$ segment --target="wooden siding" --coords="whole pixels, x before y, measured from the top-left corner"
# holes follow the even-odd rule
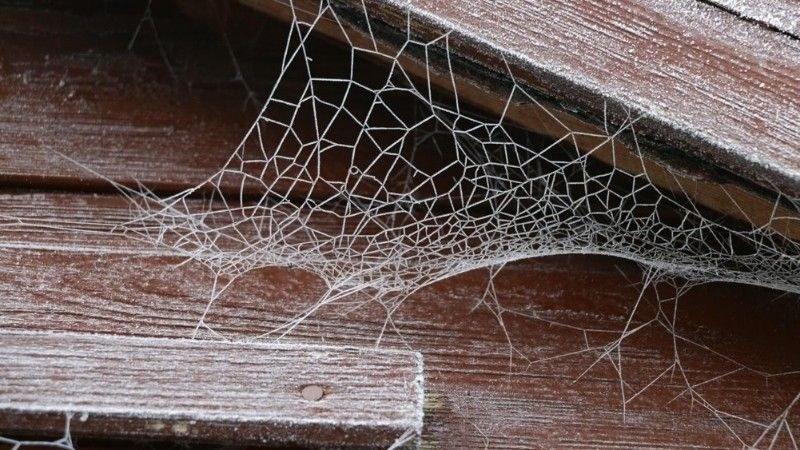
[[[422,428],[422,356],[410,351],[294,344],[235,343],[201,340],[121,337],[116,335],[0,331],[0,380],[0,428],[38,433],[62,431],[66,414],[72,415],[71,432],[83,435],[229,441],[275,445],[288,445],[387,448],[408,431],[412,437]],[[308,386],[321,390],[321,395],[303,395]]]
[[[487,282],[486,271],[473,271],[422,289],[404,302],[387,330],[383,307],[365,299],[327,306],[298,326],[280,342],[293,345],[373,346],[380,337],[380,348],[395,351],[413,349],[424,353],[426,392],[422,448],[674,447],[725,448],[742,446],[726,425],[753,443],[762,431],[752,423],[711,413],[686,392],[686,379],[722,410],[762,424],[775,419],[800,391],[798,375],[767,376],[800,368],[798,298],[753,288],[718,284],[695,287],[680,300],[681,334],[701,347],[682,340],[676,353],[672,336],[656,324],[645,327],[619,349],[620,366],[606,350],[625,325],[639,291],[640,269],[625,260],[578,255],[517,262],[500,273],[495,283],[503,309],[504,330],[488,306],[478,304]],[[205,267],[151,245],[108,234],[108,224],[129,214],[129,205],[100,179],[56,154],[57,150],[118,180],[143,180],[169,193],[189,187],[213,171],[237,143],[249,119],[241,116],[242,88],[212,77],[188,92],[175,89],[156,50],[144,47],[130,53],[125,48],[141,11],[97,16],[62,11],[4,7],[0,13],[0,45],[2,121],[0,156],[4,183],[0,203],[0,328],[6,332],[108,333],[145,338],[187,338],[192,334],[207,303],[213,280]],[[271,331],[311,305],[325,289],[322,281],[307,273],[285,269],[263,269],[240,278],[215,304],[205,322],[227,339],[248,339]],[[633,323],[645,323],[664,305],[649,291]],[[92,222],[100,233],[89,237],[68,228]],[[224,52],[201,68],[230,66]],[[800,428],[800,411],[793,410],[786,420],[795,429]],[[80,449],[118,448],[118,443],[95,442]],[[776,447],[792,445],[785,432],[774,442]],[[19,217],[35,221],[41,227],[20,226]],[[282,25],[267,21],[268,28],[282,31]],[[677,357],[685,370],[671,370]],[[218,339],[217,334],[201,333],[203,339]],[[122,107],[132,107],[132,115],[121,114]]]

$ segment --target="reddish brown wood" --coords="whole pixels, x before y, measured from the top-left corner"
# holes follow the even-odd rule
[[[709,3],[715,5],[731,12],[745,18],[756,21],[775,30],[789,34],[796,38],[800,38],[800,4],[792,0],[705,0]]]
[[[146,25],[129,52],[128,45],[141,15],[139,11],[124,14],[74,13],[0,5],[0,35],[5,43],[0,50],[0,136],[0,185],[96,191],[114,191],[111,181],[134,187],[139,183],[161,194],[178,192],[201,185],[225,166],[259,113],[246,99],[243,83],[233,80],[234,65],[219,36],[204,24],[169,16],[159,19],[161,44],[171,46],[171,66],[185,61],[179,82],[171,79],[167,65],[158,52],[154,38]],[[238,64],[247,69],[248,84],[262,98],[271,86],[282,52],[287,27],[260,19],[259,26],[244,27],[249,32],[263,31],[256,46],[232,30],[226,30],[239,52]],[[222,177],[215,184],[222,192],[260,196],[267,190],[261,184],[243,183],[239,177]],[[275,191],[292,188],[292,195],[306,195],[310,188],[295,185],[289,173],[273,185],[277,174],[270,171],[261,179]],[[322,173],[328,179],[342,178],[348,169],[349,160],[330,157],[321,161]],[[340,64],[341,49],[330,43],[315,41],[315,45],[330,49],[331,64]],[[265,127],[262,138],[268,152],[277,145],[278,137]],[[245,158],[264,158],[252,139]],[[310,127],[310,117],[301,117],[299,128]],[[200,191],[206,193],[213,189],[208,183]],[[303,89],[304,80],[297,80],[297,90]],[[314,186],[315,192],[322,193],[326,187]]]
[[[795,191],[800,181],[800,161],[797,144],[800,140],[800,57],[800,42],[694,0],[632,2],[592,1],[579,4],[560,0],[522,0],[498,3],[482,1],[444,2],[421,0],[409,3],[411,15],[436,28],[453,29],[449,42],[456,53],[495,69],[504,67],[497,55],[506,55],[516,77],[602,120],[605,99],[628,109],[635,116],[642,116],[635,126],[641,136],[673,143],[680,151],[701,155],[735,171],[760,175]],[[374,16],[402,29],[406,22],[405,2],[366,2]]]
[[[409,449],[414,445],[422,425],[422,356],[410,351],[294,344],[233,343],[204,340],[123,337],[109,334],[16,332],[0,331],[0,380],[0,429],[23,433],[46,433],[64,430],[66,417],[70,416],[70,432],[86,436],[166,438],[199,441],[207,440],[276,445],[300,445],[318,447],[387,448],[408,432]],[[318,389],[319,394],[308,399],[304,391]]]
[[[684,34],[693,32],[685,20],[676,26],[660,5],[618,3],[604,10],[603,2],[589,4],[591,8],[577,7],[570,2],[504,3],[498,11],[479,1],[462,3],[413,3],[410,28],[419,39],[434,39],[451,30],[447,40],[454,64],[466,61],[471,70],[449,72],[442,62],[429,64],[406,54],[400,59],[406,71],[447,91],[455,84],[462,100],[525,128],[558,140],[573,131],[576,146],[583,151],[591,151],[593,156],[630,173],[645,173],[656,186],[681,196],[686,195],[699,204],[758,226],[769,224],[774,202],[753,186],[697,164],[697,160],[683,161],[680,155],[692,149],[707,153],[710,147],[696,136],[684,140],[686,130],[665,131],[662,123],[649,130],[647,122],[672,113],[672,107],[663,106],[653,118],[639,118],[635,127],[639,139],[604,139],[599,136],[628,119],[632,106],[612,94],[588,90],[564,79],[594,75],[600,89],[608,83],[626,83],[625,96],[657,95],[660,99],[677,98],[690,115],[696,110],[690,105],[700,104],[698,114],[711,113],[715,101],[724,101],[730,93],[722,86],[708,85],[708,93],[698,86],[691,90],[675,87],[677,93],[667,94],[656,81],[661,70],[677,72],[674,83],[691,83],[691,75],[702,80],[706,76],[704,52],[738,52],[727,41],[720,45],[717,35],[697,36],[696,45],[682,42]],[[376,45],[390,55],[405,38],[408,16],[399,2],[365,2],[370,16],[377,24],[384,22],[392,25],[373,40],[363,27],[363,4],[353,1],[349,8],[338,10],[345,31],[333,20],[319,20],[314,31],[339,40],[347,39],[366,49]],[[761,54],[752,50],[736,68],[748,74],[734,80],[742,83],[742,93],[753,87],[751,81],[761,78],[758,90],[784,83],[790,93],[800,88],[789,66],[774,73],[760,68]],[[266,0],[244,0],[245,4],[285,21],[295,16],[312,22],[319,5],[315,0],[297,0],[293,11],[287,4]],[[547,52],[535,52],[534,56],[551,57],[564,66],[557,73],[501,56],[518,45],[536,44]],[[618,48],[631,33],[630,29],[644,28],[635,39],[645,39],[648,32],[657,37],[646,45],[659,48],[631,61],[627,50]],[[508,103],[509,87],[501,80],[507,76],[506,61],[518,82],[546,95],[535,103],[519,93]],[[774,148],[753,133],[752,147],[775,150],[787,160],[772,167],[791,167],[794,156],[791,138]],[[729,120],[739,133],[752,122],[768,125],[763,118],[751,117],[731,110]],[[736,30],[743,26],[723,11],[708,7],[705,20],[720,20]],[[776,230],[793,238],[800,237],[800,220],[771,223]],[[769,42],[781,40],[754,25],[756,32],[742,43],[745,49],[760,45],[761,30]],[[731,167],[736,177],[759,178],[740,161]],[[581,24],[604,20],[606,37],[590,36],[597,31]],[[799,111],[791,93],[783,99],[791,115]],[[549,10],[570,17],[560,25],[547,16]],[[483,9],[492,10],[476,15],[460,26],[455,16],[468,16]],[[523,33],[506,35],[504,30],[529,30],[533,41],[528,43]],[[791,134],[797,131],[782,118],[775,120]],[[590,47],[603,45],[603,39],[614,40],[614,46],[599,50]],[[725,150],[705,158],[707,164],[730,152]],[[708,69],[719,77],[730,77],[715,66]],[[798,193],[791,183],[777,184],[791,193]],[[781,216],[797,217],[796,212],[782,209]],[[779,65],[787,63],[777,55],[769,61]],[[637,14],[622,14],[625,7],[632,7]],[[716,134],[716,125],[708,126],[704,132]],[[690,0],[685,7],[691,10],[700,7]],[[797,51],[791,41],[786,49],[775,51]],[[505,38],[495,43],[489,33]],[[495,76],[473,75],[487,70]],[[624,111],[620,113],[615,102],[622,102]],[[576,36],[584,27],[588,36]],[[478,36],[467,34],[471,25]],[[504,20],[509,18],[514,24],[508,28]],[[582,58],[579,64],[568,66],[577,58]],[[770,80],[773,75],[781,80],[776,84]],[[752,157],[751,146],[743,153]],[[640,45],[630,40],[631,48]],[[742,119],[742,128],[734,123]]]
[[[428,386],[423,447],[449,448],[586,446],[591,447],[736,447],[742,444],[709,412],[683,392],[687,387],[679,372],[667,371],[676,358],[670,333],[658,326],[649,326],[625,340],[620,352],[627,395],[646,389],[623,408],[619,376],[608,357],[592,365],[623,328],[638,295],[638,269],[625,261],[590,257],[563,257],[521,262],[503,270],[496,281],[506,331],[517,351],[510,364],[507,335],[485,305],[473,310],[485,289],[486,273],[478,270],[422,289],[406,301],[386,330],[385,309],[360,297],[326,307],[296,327],[282,342],[371,346],[381,337],[381,348],[421,350],[425,355]],[[6,164],[7,183],[21,187],[39,186],[96,189],[103,183],[55,157],[48,145],[62,145],[114,178],[132,174],[166,190],[180,189],[201,180],[230,150],[216,152],[209,142],[240,133],[229,122],[243,99],[238,84],[199,98],[197,106],[173,107],[185,94],[172,91],[157,54],[141,49],[132,56],[120,50],[128,35],[122,23],[135,23],[139,12],[119,19],[74,17],[62,29],[42,30],[38,15],[0,14],[4,38],[40,59],[29,63],[39,87],[20,85],[24,75],[3,59],[0,101],[12,108],[15,101],[43,110],[48,120],[19,132],[15,120],[31,124],[30,108],[14,109],[19,118],[5,114]],[[99,232],[129,215],[128,204],[116,196],[35,191],[7,192],[0,197],[0,329],[23,331],[50,330],[177,338],[190,337],[207,304],[213,280],[207,269],[152,246],[111,234],[88,234],[68,230],[70,224],[92,222]],[[689,382],[697,384],[739,370],[697,388],[720,409],[764,424],[776,418],[800,390],[798,376],[763,376],[799,369],[797,298],[740,286],[712,285],[691,290],[679,303],[680,333],[761,372],[752,372],[708,350],[680,342],[678,354]],[[325,287],[308,273],[275,268],[250,273],[240,279],[214,304],[206,321],[215,331],[232,339],[252,338],[274,330],[314,303]],[[145,58],[148,69],[142,94],[124,88],[133,84],[125,67],[102,72],[101,80],[118,69],[124,82],[107,89],[113,95],[92,97],[93,88],[79,93],[87,109],[56,102],[54,73],[44,71],[44,52],[20,35],[23,27],[52,34],[48,41],[53,55],[63,46],[83,49],[58,62],[79,64],[98,41],[74,30],[106,30],[112,61]],[[142,145],[136,133],[115,137],[134,126],[153,130],[171,123],[173,112],[189,131],[159,134]],[[762,430],[738,419],[724,420],[750,444]],[[232,111],[207,132],[193,121],[210,111]],[[633,324],[653,318],[655,301],[649,290]],[[87,120],[98,134],[89,138],[73,130]],[[786,417],[793,430],[800,427],[797,407]],[[128,116],[114,109],[128,107],[138,123],[126,122]],[[782,433],[774,445],[790,447],[787,433]],[[20,217],[36,223],[38,228],[17,222]],[[155,102],[151,123],[147,104]],[[178,153],[162,152],[163,148],[179,149]],[[118,130],[102,137],[102,129]],[[218,338],[208,331],[201,338]]]
[[[164,191],[182,190],[200,183],[221,167],[241,140],[257,113],[251,106],[243,109],[245,94],[241,85],[230,80],[234,73],[230,59],[217,41],[209,41],[209,34],[188,27],[184,22],[162,19],[162,37],[175,47],[172,64],[180,64],[181,58],[193,61],[177,85],[172,81],[163,60],[159,57],[152,34],[146,27],[130,53],[127,48],[141,12],[122,14],[73,14],[20,7],[3,6],[0,15],[0,128],[0,181],[7,185],[62,187],[110,190],[110,184],[78,164],[83,164],[106,177],[124,183],[142,182],[152,189]],[[261,90],[271,77],[265,73],[256,85]]]
[[[551,445],[734,446],[738,443],[719,421],[685,395],[670,403],[686,387],[678,372],[663,376],[625,407],[624,417],[617,374],[607,359],[592,367],[599,350],[587,351],[582,328],[600,330],[586,333],[591,347],[611,342],[622,329],[638,293],[636,268],[621,260],[581,257],[566,257],[520,262],[501,272],[496,284],[503,307],[579,328],[554,326],[549,322],[507,313],[503,317],[517,353],[509,366],[509,347],[501,327],[484,306],[470,312],[483,293],[487,279],[485,271],[472,272],[429,287],[412,296],[392,318],[399,333],[387,328],[380,343],[383,348],[414,348],[425,354],[427,391],[424,444],[446,448],[483,446],[485,433],[491,447]],[[149,249],[121,245],[119,239],[97,242],[106,252],[36,250],[39,241],[49,248],[53,241],[31,235],[27,249],[5,249],[0,256],[0,328],[8,330],[49,330],[107,332],[129,335],[172,337],[190,337],[208,301],[213,278],[200,264],[179,265],[180,257],[154,256]],[[680,300],[680,332],[755,369],[775,373],[799,368],[796,332],[800,319],[792,305],[797,299],[762,290],[734,286],[714,285],[693,290]],[[266,269],[241,277],[214,305],[206,322],[216,331],[233,340],[257,336],[277,328],[314,303],[325,287],[312,275],[286,269]],[[764,422],[774,419],[800,389],[800,376],[769,377],[743,370],[703,387],[702,393],[723,410]],[[367,346],[375,344],[384,327],[385,312],[380,306],[357,299],[324,308],[294,329],[283,341]],[[623,371],[629,395],[648,385],[675,360],[669,333],[656,325],[626,340],[622,348]],[[736,363],[684,343],[678,351],[689,381],[699,383],[737,369]],[[108,197],[89,210],[76,210],[65,218],[114,216],[114,204],[126,211],[124,202]],[[43,212],[49,199],[53,216],[66,213],[65,197],[43,195],[37,207]],[[731,425],[751,441],[761,431],[734,420]],[[652,291],[635,322],[652,317]],[[61,235],[65,245],[78,238]],[[789,423],[797,424],[796,410]]]

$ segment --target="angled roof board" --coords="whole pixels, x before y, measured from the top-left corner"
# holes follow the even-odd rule
[[[800,7],[796,1],[792,0],[705,0],[710,4],[723,8],[743,18],[755,21],[779,31],[790,35],[796,38],[800,38]]]
[[[577,3],[565,0],[538,0],[441,2],[436,0],[382,1],[335,0],[330,3],[345,13],[349,8],[362,17],[365,4],[374,30],[377,22],[403,31],[411,23],[426,24],[430,30],[449,31],[448,44],[452,54],[495,72],[504,72],[507,60],[515,77],[584,122],[621,126],[630,114],[639,118],[636,124],[637,137],[673,157],[677,153],[706,161],[735,174],[796,196],[800,190],[800,42],[792,36],[750,21],[719,7],[693,0],[647,1],[643,2],[595,0]],[[270,0],[242,0],[246,4],[279,16],[279,4]],[[292,3],[296,9],[316,10],[317,1],[299,0]],[[483,90],[493,90],[492,84],[476,80]]]

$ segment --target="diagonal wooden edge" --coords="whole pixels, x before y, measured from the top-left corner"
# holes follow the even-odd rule
[[[630,117],[631,111],[644,111],[612,95],[604,95],[562,79],[574,68],[562,68],[555,72],[537,68],[516,57],[502,58],[511,42],[494,42],[483,34],[469,34],[459,21],[447,20],[447,15],[455,12],[466,14],[467,5],[437,6],[429,2],[362,2],[340,1],[334,3],[345,28],[330,20],[319,20],[314,29],[334,39],[351,42],[366,48],[374,46],[391,54],[408,31],[422,39],[432,39],[449,31],[448,37],[433,43],[428,54],[433,64],[429,65],[409,54],[400,55],[403,66],[412,75],[429,79],[433,85],[446,90],[456,89],[462,99],[532,131],[558,139],[570,132],[569,140],[578,148],[609,164],[613,164],[630,173],[644,173],[653,184],[680,197],[688,197],[700,205],[755,226],[767,226],[792,239],[800,239],[800,214],[790,205],[777,204],[773,189],[782,189],[790,196],[800,192],[797,183],[779,174],[783,168],[800,173],[800,160],[791,152],[791,135],[800,131],[792,128],[776,138],[784,149],[773,153],[776,159],[771,161],[768,141],[757,146],[741,142],[740,150],[716,149],[701,134],[715,133],[714,129],[697,132],[684,128],[668,127],[660,121],[649,133],[647,122],[661,118],[659,111],[651,111],[635,125],[637,138],[633,142],[622,134],[610,139],[602,138],[605,128],[612,130]],[[295,0],[291,6],[274,0],[239,0],[244,4],[281,20],[312,20],[319,9],[317,0]],[[779,96],[790,116],[800,113],[800,105],[786,93],[800,89],[800,83],[788,68],[777,71],[778,81],[757,87],[759,92],[769,85]],[[539,99],[517,98],[507,102],[506,61],[517,80]],[[714,22],[718,19],[735,28],[755,25],[735,22],[736,17],[708,5],[703,20]],[[662,29],[650,23],[668,45],[677,46],[675,23],[667,22]],[[434,49],[446,43],[452,57],[452,70],[436,62]],[[556,7],[579,16],[587,12],[555,0]],[[800,54],[800,46],[790,43],[780,51]],[[677,55],[678,59],[700,64],[697,55]],[[668,72],[666,68],[659,66],[646,70],[651,75]],[[714,92],[699,92],[695,101],[714,97]],[[369,13],[370,29],[365,31],[364,5]],[[705,105],[701,109],[682,112],[701,114],[714,106]],[[640,84],[650,87],[658,79],[640,79]],[[523,6],[542,13],[534,1]],[[605,76],[625,78],[625,74],[611,71]],[[751,89],[753,80],[745,80],[742,89]],[[739,157],[760,159],[757,166]],[[545,31],[539,29],[530,32],[541,38]],[[773,57],[771,64],[790,64]],[[670,107],[659,107],[665,118]],[[768,39],[782,39],[786,37],[767,34]],[[747,64],[755,65],[752,52]],[[659,5],[650,5],[655,16]],[[594,59],[611,56],[595,53]],[[757,141],[759,135],[752,135],[750,144]],[[529,25],[509,23],[524,29]],[[470,2],[483,7],[485,2]],[[743,115],[740,122],[751,120]],[[768,152],[758,157],[760,149]],[[642,5],[637,14],[644,14]],[[729,45],[724,51],[734,51]]]
[[[176,438],[206,441],[349,447],[388,447],[402,435],[409,436],[410,445],[418,445],[423,419],[423,361],[420,353],[401,350],[279,343],[240,343],[200,340],[134,337],[96,334],[0,331],[0,429],[23,433],[57,432],[65,428],[65,415],[71,415],[71,432],[84,436],[168,439]]]
[[[800,126],[800,41],[747,22],[716,7],[692,0],[654,1],[597,1],[582,3],[560,0],[520,0],[498,3],[482,1],[443,3],[432,0],[367,2],[369,16],[396,28],[406,28],[409,16],[416,29],[452,30],[447,42],[452,52],[492,71],[504,72],[507,61],[518,80],[562,104],[580,118],[617,128],[627,119],[627,112],[640,117],[636,127],[638,134],[690,155],[709,160],[736,173],[743,172],[797,193],[800,186]],[[357,9],[363,2],[341,1]]]
[[[800,3],[793,0],[697,0],[716,6],[746,19],[754,21],[764,26],[796,38],[800,38]]]

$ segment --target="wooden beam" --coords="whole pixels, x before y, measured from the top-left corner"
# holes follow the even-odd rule
[[[546,93],[571,110],[586,114],[600,124],[618,125],[628,116],[616,116],[615,104],[640,117],[635,127],[640,138],[672,144],[678,151],[705,157],[735,172],[763,177],[796,193],[800,187],[800,161],[797,144],[800,140],[800,51],[800,42],[694,0],[657,1],[613,1],[599,0],[578,4],[564,0],[520,0],[498,3],[479,0],[443,4],[434,0],[366,2],[369,13],[374,18],[405,31],[408,13],[419,26],[427,23],[427,35],[435,35],[438,30],[452,30],[448,43],[455,54],[498,72],[506,69],[500,57],[505,56],[519,81]],[[354,8],[361,9],[361,1],[353,1]]]
[[[165,193],[196,187],[221,168],[242,138],[256,112],[241,110],[244,94],[241,86],[228,81],[231,69],[228,53],[210,47],[193,70],[199,74],[195,85],[188,92],[174,86],[157,51],[146,46],[149,35],[144,34],[132,53],[126,47],[140,15],[87,16],[47,10],[35,11],[24,8],[4,7],[0,27],[5,44],[0,50],[0,64],[9,69],[0,75],[0,140],[0,185],[95,190],[111,190],[109,182],[59,154],[63,154],[122,184],[144,183],[148,188]],[[646,172],[654,184],[681,197],[686,196],[707,207],[756,226],[768,225],[789,238],[800,239],[800,218],[798,212],[779,205],[776,211],[774,200],[738,184],[695,173],[680,171],[635,153],[620,138],[603,145],[599,138],[578,134],[573,137],[578,148],[592,149],[594,156],[632,173]],[[506,114],[511,121],[558,139],[566,131],[559,121],[577,131],[598,134],[602,129],[560,108],[514,101]],[[495,112],[506,107],[503,94],[486,94],[487,87],[456,72],[460,95]],[[267,47],[252,72],[251,82],[270,83],[274,77],[269,63],[276,49]],[[349,160],[331,158],[321,165],[328,179],[342,178],[349,168]],[[280,3],[268,0],[253,4],[286,21],[291,10]],[[177,48],[183,48],[186,39],[209,39],[195,29],[172,37]],[[240,178],[221,178],[219,188],[226,192],[240,193]],[[341,39],[341,30],[324,20],[319,26],[322,33]],[[291,187],[293,194],[303,195],[302,188],[286,180],[273,186],[275,192]],[[250,183],[244,186],[245,195],[262,196],[264,188]],[[282,27],[272,26],[267,31],[274,41],[280,41],[285,33]],[[413,59],[403,63],[422,77],[428,72]],[[351,38],[366,46],[365,38],[358,28],[350,28]],[[434,82],[446,87],[451,77],[432,72]],[[330,49],[331,56],[339,54],[334,45],[314,42]],[[330,195],[317,185],[315,195]],[[263,136],[268,146],[275,136]],[[102,35],[103,48],[95,46]],[[773,216],[789,218],[770,222]],[[32,32],[19,24],[29,24]]]
[[[481,1],[446,3],[415,1],[406,9],[405,2],[365,2],[377,39],[376,43],[364,32],[362,2],[334,2],[345,26],[344,32],[334,21],[320,20],[315,29],[333,39],[348,40],[368,49],[375,45],[391,55],[404,38],[410,16],[412,33],[421,40],[432,39],[449,31],[448,44],[455,65],[466,64],[471,70],[454,70],[452,76],[442,64],[423,63],[424,55],[402,54],[400,61],[408,72],[446,90],[452,90],[454,81],[460,98],[523,127],[558,140],[571,132],[576,147],[630,173],[644,173],[658,187],[756,226],[767,225],[796,240],[800,235],[800,215],[791,208],[780,207],[779,215],[791,219],[770,224],[775,198],[744,179],[766,180],[769,189],[783,188],[791,195],[800,193],[800,184],[783,175],[800,171],[800,161],[795,156],[798,129],[792,125],[800,115],[800,81],[790,60],[800,60],[800,46],[795,42],[740,21],[726,12],[688,0],[672,6],[681,18],[670,14],[663,3],[597,2],[581,6],[558,0],[539,2],[508,2],[498,5]],[[314,0],[296,0],[294,12],[285,4],[271,0],[241,0],[245,4],[277,18],[311,20],[320,3]],[[598,137],[629,119],[631,113],[643,116],[636,122],[637,142],[621,137],[605,141]],[[520,94],[507,103],[506,60],[517,80],[538,100],[536,104]],[[714,62],[722,58],[713,52],[737,55],[729,75]],[[672,70],[680,75],[668,79],[674,84],[663,86],[657,81]],[[628,50],[647,47],[651,53],[637,57]],[[722,177],[710,162],[732,171]],[[690,34],[695,40],[693,44],[682,42]],[[694,157],[694,161],[683,161],[681,155]],[[703,84],[704,77],[720,78]],[[725,145],[718,145],[720,137],[728,139]],[[688,18],[695,12],[697,24]],[[732,40],[743,48],[732,48]]]
[[[762,430],[753,423],[714,416],[689,395],[680,371],[663,373],[679,356],[689,381],[724,411],[762,424],[774,419],[800,390],[800,376],[767,376],[739,369],[737,361],[770,373],[800,369],[796,298],[750,287],[719,285],[694,288],[677,303],[662,302],[679,310],[681,333],[714,351],[683,345],[674,353],[672,336],[655,323],[626,338],[617,356],[601,359],[603,348],[619,336],[639,294],[637,267],[620,259],[585,257],[545,258],[511,264],[494,279],[505,330],[486,304],[475,309],[486,290],[486,271],[473,271],[425,288],[409,297],[387,325],[384,307],[361,296],[324,307],[295,328],[283,341],[301,344],[373,346],[380,335],[382,348],[422,350],[426,357],[425,448],[459,446],[463,448],[561,446],[608,447],[742,447],[725,426],[731,426],[751,443]],[[68,224],[93,222],[99,232],[129,213],[127,203],[119,197],[76,193],[28,192],[2,196],[0,210],[5,216],[0,231],[0,329],[108,333],[141,336],[185,338],[191,335],[208,302],[213,278],[203,266],[118,235],[73,233]],[[215,302],[205,323],[229,339],[249,339],[276,329],[309,307],[324,293],[325,283],[307,272],[277,268],[254,271],[241,278]],[[124,176],[129,163],[153,180],[170,180],[169,171],[205,170],[189,156],[167,164],[116,158],[116,152],[103,152],[104,136],[83,137],[62,125],[46,139],[23,148],[33,151],[48,142],[69,142],[77,157],[83,147],[96,149],[85,159]],[[113,32],[89,33],[108,18],[83,26],[52,20],[34,28],[38,33],[62,23],[65,28],[52,47],[86,33],[86,40],[124,46],[128,32],[119,22],[108,21]],[[57,175],[70,168],[64,165],[36,163],[25,166],[26,176],[45,174],[37,185],[59,187]],[[48,109],[50,121],[13,136],[9,147],[27,142],[61,117]],[[634,324],[650,319],[658,299],[645,294]],[[54,228],[33,229],[8,220],[10,216],[55,224]],[[88,88],[75,94],[90,105],[115,105],[106,98],[93,98]],[[175,141],[159,140],[159,148],[180,149],[188,134],[174,133]],[[24,151],[5,159],[11,169],[27,162]],[[83,171],[68,174],[72,188],[79,187]],[[25,87],[21,84],[0,84],[3,95]],[[797,408],[787,418],[793,430],[800,426]],[[629,394],[643,391],[625,404],[621,399],[620,386]],[[9,62],[0,74],[22,77]],[[27,92],[46,95],[58,82]],[[792,445],[785,433],[777,438],[775,447]],[[76,107],[71,123],[98,116],[82,115]],[[240,90],[226,90],[227,99],[241,100]],[[25,188],[28,177],[8,181]],[[127,101],[153,101],[146,96],[131,96]],[[127,55],[114,46],[113,61]],[[136,115],[138,125],[147,124],[147,114]],[[13,22],[10,14],[0,14],[0,23]],[[20,23],[41,24],[35,15]],[[127,93],[135,93],[135,83],[125,83]],[[181,177],[182,187],[198,178]],[[476,86],[483,99],[493,98]],[[67,61],[82,61],[78,52]],[[162,63],[149,55],[147,64]],[[114,42],[96,36],[117,36]],[[211,149],[198,144],[200,154]],[[50,101],[35,104],[50,108]],[[165,162],[174,156],[164,151]]]
[[[144,338],[91,334],[19,332],[0,331],[0,380],[0,429],[23,433],[56,432],[64,428],[67,413],[72,416],[70,431],[79,436],[172,439],[286,445],[386,448],[407,432],[411,433],[410,446],[415,445],[422,427],[423,379],[421,354],[410,351],[277,343],[233,343],[202,340]]]
[[[411,296],[394,314],[387,329],[385,309],[361,295],[322,308],[293,329],[284,341],[325,345],[373,346],[380,336],[381,348],[414,349],[425,354],[426,396],[423,447],[457,443],[465,447],[508,446],[608,445],[728,447],[740,445],[723,423],[691,399],[679,371],[658,377],[676,359],[671,335],[655,323],[626,339],[621,351],[627,393],[645,390],[623,408],[619,378],[610,359],[599,359],[603,348],[619,336],[639,294],[637,266],[619,259],[576,256],[538,259],[511,264],[494,279],[507,336],[488,307],[475,308],[486,289],[487,272],[476,270],[425,288]],[[94,248],[81,248],[81,235],[32,233],[23,249],[24,234],[7,235],[4,227],[0,257],[0,328],[6,330],[83,332],[178,338],[191,336],[207,304],[214,278],[203,265],[174,256],[153,254],[151,246],[126,244],[119,238],[94,242]],[[711,350],[679,341],[678,353],[687,377],[721,410],[764,423],[774,419],[800,390],[800,375],[767,376],[741,369],[738,362],[770,374],[800,369],[800,344],[795,337],[800,320],[793,297],[745,286],[714,284],[693,289],[681,297],[678,320],[681,333]],[[314,304],[326,290],[323,281],[305,271],[271,268],[251,272],[236,281],[213,305],[204,323],[231,340],[251,339],[279,328]],[[114,216],[115,205],[125,211],[124,200],[96,199],[93,216],[84,211],[80,217]],[[69,213],[62,200],[54,199],[49,214],[45,194],[36,204],[41,214],[55,217]],[[657,299],[646,294],[634,324],[651,319]],[[761,430],[738,420],[731,423],[750,443]],[[789,425],[800,424],[796,411]],[[64,242],[59,251],[52,251],[57,241]],[[214,334],[203,332],[201,338],[218,338]],[[510,354],[509,336],[515,350]]]
[[[796,38],[800,38],[800,4],[792,0],[704,0],[709,3],[715,5],[741,17],[752,20],[778,31],[792,36]]]

